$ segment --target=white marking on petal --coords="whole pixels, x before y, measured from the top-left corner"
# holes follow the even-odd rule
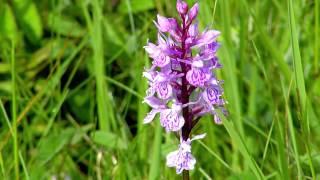
[[[206,133],[202,133],[204,134],[196,135],[190,140],[192,141],[202,139],[206,136]]]
[[[179,150],[177,150],[172,152],[171,152],[167,155],[166,160],[166,165],[169,167],[175,167],[176,165],[176,158],[179,152]]]
[[[204,66],[203,61],[199,60],[195,61],[193,61],[192,64],[192,66],[198,68],[202,68]]]
[[[151,110],[146,116],[144,119],[143,123],[146,124],[151,122],[151,120],[152,122],[155,117],[158,112],[159,114],[159,110]]]

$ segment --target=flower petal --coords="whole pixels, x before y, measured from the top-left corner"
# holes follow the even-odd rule
[[[145,45],[144,48],[149,55],[152,55],[158,52],[158,48],[155,44],[151,43],[148,43],[146,47]]]
[[[159,67],[163,67],[169,64],[170,62],[170,57],[166,55],[162,52],[160,53],[159,53],[157,57],[154,57],[154,61],[152,63],[157,66]]]
[[[208,103],[210,104],[214,104],[218,105],[220,103],[220,99],[221,93],[218,86],[208,86],[210,87],[206,87],[202,95],[203,95],[204,100]]]
[[[171,152],[167,155],[166,160],[166,165],[169,167],[174,167],[176,166],[176,162],[177,156],[179,152],[178,150]]]
[[[202,133],[204,134],[195,135],[191,140],[192,141],[202,139],[206,136],[206,133]]]
[[[146,103],[151,107],[155,109],[164,109],[166,106],[164,102],[159,99],[155,97],[151,96],[152,97],[148,97],[144,98],[143,104],[144,103]]]
[[[183,170],[190,170],[194,169],[195,163],[196,165],[196,160],[191,153],[192,152],[187,152],[182,149],[184,143],[186,143],[187,142],[182,142],[182,143],[177,151],[174,151],[168,154],[166,159],[167,161],[166,163],[168,167],[174,167],[176,168],[176,172],[177,174],[181,174]]]
[[[176,30],[178,26],[178,24],[176,20],[177,19],[171,18],[167,18],[160,15],[157,15],[157,23],[155,23],[157,27],[159,30],[159,31],[163,32],[167,32]]]
[[[222,124],[222,122],[221,118],[217,115],[215,113],[214,118],[214,120],[216,124]]]
[[[210,31],[206,31],[202,33],[200,37],[197,41],[195,45],[197,47],[201,47],[205,45],[207,45],[213,43],[220,34],[220,32],[215,30],[208,30]]]
[[[155,119],[156,114],[160,112],[159,110],[151,110],[146,116],[144,119],[143,123],[146,124],[151,122],[152,120],[153,122],[154,117]]]
[[[167,132],[172,131],[179,131],[183,126],[185,122],[185,121],[182,115],[181,116],[181,112],[178,112],[171,109],[167,109],[162,111],[161,110],[160,116],[160,120],[161,126],[165,128]]]
[[[191,24],[188,31],[188,35],[192,37],[194,37],[198,36],[199,32],[198,27],[198,23],[193,23],[195,24]]]
[[[154,77],[155,79],[156,73],[153,71],[145,71],[147,72],[143,72],[143,77],[146,77],[149,81],[153,81]]]
[[[146,90],[146,97],[150,97],[154,95],[155,93],[155,88],[151,86],[151,87]]]
[[[165,82],[159,82],[161,83],[157,83],[156,89],[158,97],[161,99],[167,99],[172,96],[172,87],[169,83]]]
[[[186,78],[188,82],[192,85],[197,87],[201,87],[209,80],[211,76],[211,72],[205,72],[205,70],[198,68],[193,68],[187,72]]]

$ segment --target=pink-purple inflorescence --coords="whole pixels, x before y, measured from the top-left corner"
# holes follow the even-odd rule
[[[181,0],[178,0],[176,6],[180,17],[180,21],[173,18],[168,18],[158,15],[155,24],[159,30],[158,35],[158,44],[149,43],[144,48],[151,58],[153,59],[151,68],[144,71],[143,76],[147,78],[150,87],[147,91],[144,100],[152,109],[144,119],[144,123],[150,123],[159,113],[161,126],[165,128],[166,132],[177,132],[180,136],[180,144],[178,150],[172,152],[167,155],[167,166],[176,168],[176,172],[179,174],[184,170],[193,170],[196,161],[191,152],[191,143],[193,140],[203,138],[205,135],[198,135],[190,139],[190,134],[192,129],[203,115],[212,114],[217,125],[222,123],[217,114],[216,109],[220,109],[225,113],[224,106],[225,102],[222,97],[223,91],[220,85],[221,81],[217,80],[213,70],[221,68],[216,53],[219,46],[216,39],[221,32],[214,30],[206,30],[199,34],[198,25],[196,20],[199,8],[198,2],[189,10],[187,3]]]

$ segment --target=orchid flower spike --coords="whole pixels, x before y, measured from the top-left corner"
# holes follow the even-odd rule
[[[199,11],[199,4],[195,3],[190,9],[186,2],[182,0],[177,0],[176,7],[180,19],[169,18],[158,14],[154,22],[158,30],[158,39],[157,43],[148,42],[144,48],[149,56],[152,60],[152,67],[144,70],[143,75],[147,80],[149,85],[143,102],[147,104],[152,108],[143,121],[145,124],[150,123],[159,115],[160,123],[167,133],[172,132],[176,133],[180,135],[180,142],[178,150],[172,152],[167,155],[167,167],[176,167],[176,173],[179,174],[183,171],[193,170],[197,161],[191,152],[191,142],[195,140],[204,138],[205,134],[195,136],[190,139],[193,127],[198,123],[201,117],[207,114],[212,115],[213,122],[219,125],[223,123],[218,115],[217,110],[221,110],[227,115],[225,107],[226,102],[223,98],[223,89],[221,85],[222,80],[218,80],[214,72],[222,67],[216,54],[220,45],[217,41],[220,31],[207,29],[200,33],[197,18]]]

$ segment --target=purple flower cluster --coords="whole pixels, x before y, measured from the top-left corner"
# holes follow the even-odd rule
[[[156,24],[158,31],[158,44],[149,43],[144,47],[146,51],[153,60],[151,68],[144,71],[143,76],[147,78],[149,85],[144,102],[153,108],[144,119],[144,123],[150,123],[159,113],[161,126],[168,132],[178,132],[180,135],[180,144],[178,150],[168,154],[167,159],[167,166],[176,168],[178,175],[184,170],[189,170],[193,169],[196,162],[195,158],[191,155],[191,141],[196,139],[203,138],[205,135],[199,135],[190,140],[190,134],[192,129],[203,115],[208,114],[212,114],[216,123],[221,125],[221,121],[216,112],[217,108],[224,110],[224,106],[225,102],[222,97],[223,91],[220,85],[221,84],[212,71],[221,67],[216,54],[219,45],[216,40],[221,32],[214,30],[205,30],[200,34],[196,20],[199,8],[198,2],[189,10],[187,3],[181,0],[177,0],[177,8],[180,18],[180,22],[173,18],[168,18],[158,15]]]

